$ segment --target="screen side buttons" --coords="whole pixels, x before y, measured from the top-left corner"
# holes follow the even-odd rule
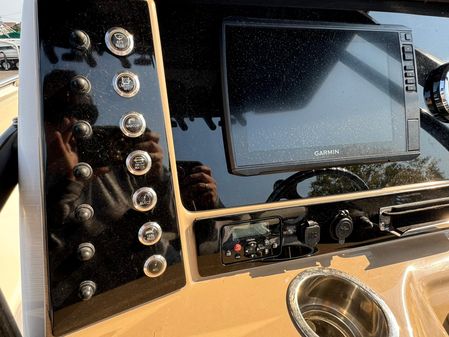
[[[117,94],[123,97],[130,98],[136,95],[140,89],[140,84],[139,79],[137,75],[129,71],[124,71],[126,72],[121,72],[115,75],[112,83],[113,87]]]
[[[167,262],[165,258],[161,255],[154,255],[152,256],[151,256],[145,261],[143,270],[144,270],[145,275],[151,278],[154,278],[159,276],[163,274],[165,271],[167,267]]]
[[[413,60],[413,53],[411,52],[407,52],[403,53],[403,58],[405,61],[409,61]]]
[[[150,155],[145,151],[137,150],[132,152],[127,156],[126,161],[126,165],[129,172],[135,175],[143,175],[147,173],[151,168],[152,162]]]
[[[153,188],[147,187],[143,187],[137,190],[136,190],[132,196],[132,199],[133,207],[138,211],[144,212],[152,210],[155,206],[157,202],[157,197],[156,193]]]
[[[158,223],[154,222],[148,222],[144,224],[143,224],[139,230],[138,234],[138,238],[140,242],[144,245],[150,246],[155,244],[160,241],[162,234],[162,229],[161,227]]]
[[[402,48],[404,53],[413,53],[413,48],[411,44],[404,44]]]
[[[145,132],[146,126],[146,122],[142,114],[135,112],[130,112],[123,115],[120,120],[119,124],[120,128],[124,135],[128,137],[135,138],[141,136]]]
[[[129,55],[133,51],[134,47],[134,39],[133,35],[129,33],[126,29],[119,27],[113,27],[106,32],[105,37],[105,42],[108,49],[114,54],[118,56],[124,56]]]

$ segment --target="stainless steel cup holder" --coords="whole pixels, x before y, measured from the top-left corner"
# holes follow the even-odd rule
[[[383,300],[370,289],[359,281],[344,273],[333,269],[325,268],[312,268],[301,273],[290,283],[287,300],[290,315],[302,337],[399,337],[399,331],[397,323],[392,313]]]

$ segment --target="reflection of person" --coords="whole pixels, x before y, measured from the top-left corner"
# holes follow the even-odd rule
[[[181,192],[182,192],[183,201],[186,205],[191,206],[196,210],[205,210],[218,208],[220,203],[218,196],[216,182],[212,176],[211,168],[198,162],[191,162],[195,164],[189,171],[179,175]],[[178,166],[178,172],[180,171],[179,164]]]
[[[98,111],[90,95],[78,93],[69,85],[76,74],[70,71],[55,70],[44,78],[44,117],[46,149],[46,195],[47,225],[49,236],[49,258],[54,292],[52,294],[53,304],[57,306],[74,294],[75,298],[79,284],[75,282],[59,287],[58,282],[65,282],[81,271],[75,269],[67,271],[66,265],[77,265],[69,259],[76,254],[79,243],[90,242],[95,246],[95,276],[100,283],[116,286],[124,283],[129,275],[129,280],[135,279],[137,271],[142,271],[143,262],[149,255],[148,247],[139,243],[137,234],[141,226],[150,220],[158,222],[163,228],[162,239],[152,247],[165,257],[169,265],[180,260],[177,249],[172,244],[178,240],[170,172],[163,165],[163,150],[159,143],[160,135],[148,129],[140,136],[136,138],[125,137],[119,126],[94,126],[98,115]],[[141,187],[151,187],[156,191],[158,198],[156,206],[151,212],[140,212],[134,209],[132,198],[134,192]],[[145,175],[135,175],[128,171],[125,163],[127,155],[136,150],[146,151],[151,159],[151,169]],[[84,162],[92,166],[93,174],[89,179],[78,179],[73,172],[76,165]],[[82,121],[90,128],[90,136],[84,137],[77,133],[76,128]],[[77,213],[80,207],[86,205],[93,210],[93,217],[84,218]],[[112,262],[110,252],[115,254]]]

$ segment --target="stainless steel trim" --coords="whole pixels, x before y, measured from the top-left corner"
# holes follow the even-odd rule
[[[126,56],[130,54],[133,50],[134,48],[134,39],[133,35],[129,33],[126,29],[119,27],[113,27],[108,30],[105,35],[105,42],[108,49],[114,54],[118,56]],[[121,33],[127,37],[129,41],[129,45],[127,49],[122,50],[115,47],[111,40],[113,35],[114,34],[118,32]]]
[[[157,201],[157,195],[153,188],[147,187],[142,187],[134,192],[132,196],[132,200],[134,208],[139,211],[144,212],[152,210],[156,205]],[[140,195],[145,193],[146,194],[148,201],[145,205],[143,205],[139,204],[138,199]]]
[[[2,88],[11,85],[17,85],[17,83],[19,79],[19,75],[14,75],[0,81],[0,88]]]
[[[125,135],[129,137],[134,138],[141,136],[145,131],[146,127],[146,123],[145,119],[143,115],[137,112],[132,111],[125,114],[121,117],[119,124],[121,130],[124,134]],[[140,130],[137,132],[130,132],[130,131],[126,129],[125,124],[126,120],[131,117],[134,117],[140,120],[142,125]]]
[[[157,277],[163,274],[165,271],[167,267],[167,262],[165,258],[161,255],[152,255],[146,260],[144,265],[143,270],[146,276],[153,278]],[[159,272],[155,273],[150,271],[149,268],[150,263],[154,262],[155,261],[159,262],[163,265]]]
[[[123,72],[117,73],[114,77],[112,83],[113,87],[117,94],[123,97],[130,98],[134,96],[139,92],[140,88],[140,83],[139,79],[137,75],[129,71],[125,71]],[[132,91],[130,92],[125,92],[120,89],[117,83],[117,82],[120,78],[120,77],[124,76],[127,75],[132,78],[132,79],[134,83],[134,87]]]
[[[418,225],[415,226],[406,230],[402,233],[395,231],[394,230],[394,234],[392,230],[391,233],[396,235],[399,234],[398,236],[401,237],[405,237],[420,234],[432,232],[442,230],[448,229],[449,227],[449,221],[434,221],[436,222],[431,222]]]
[[[318,267],[316,268],[312,268],[298,274],[289,285],[287,293],[287,303],[290,315],[296,326],[303,336],[314,337],[319,337],[307,322],[301,310],[302,305],[299,301],[299,295],[301,292],[301,288],[310,278],[322,276],[324,278],[334,277],[346,281],[350,284],[354,285],[354,287],[360,289],[363,294],[376,304],[384,315],[388,326],[388,335],[384,335],[381,337],[399,337],[399,328],[396,320],[392,312],[386,304],[374,291],[357,279],[347,274],[335,269]],[[344,296],[344,294],[339,294],[339,296]],[[332,306],[332,302],[327,305]]]
[[[138,176],[143,175],[149,172],[152,166],[152,160],[148,152],[140,150],[136,150],[128,154],[128,155],[126,159],[126,166],[129,172],[133,174]],[[132,166],[132,162],[135,156],[143,156],[147,163],[145,169],[141,170],[137,170]]]
[[[44,142],[42,137],[43,123],[41,117],[42,104],[41,99],[41,80],[39,70],[40,55],[37,0],[24,1],[21,42],[22,46],[21,54],[22,58],[19,70],[19,78],[27,78],[19,87],[19,113],[18,144],[20,215],[20,249],[22,293],[23,337],[42,337],[46,335],[51,335],[51,324],[48,313],[51,307],[49,299],[45,249],[46,248],[44,205],[44,155],[42,150]]]
[[[162,229],[160,225],[156,222],[148,222],[144,224],[143,224],[139,230],[138,234],[138,238],[140,242],[144,245],[150,246],[155,244],[160,241],[160,240],[162,236]],[[144,235],[146,230],[151,229],[149,228],[153,228],[157,233],[156,237],[152,240],[148,240]]]

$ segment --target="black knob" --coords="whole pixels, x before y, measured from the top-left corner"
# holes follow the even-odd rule
[[[78,246],[77,255],[78,253],[78,258],[82,261],[87,261],[91,259],[92,259],[95,254],[95,249],[94,245],[88,242],[84,242],[86,243],[82,243]]]
[[[89,93],[91,89],[91,85],[89,80],[85,77],[81,75],[78,75],[73,78],[72,79],[70,83],[70,87],[73,92],[80,94],[85,94]]]
[[[70,33],[69,39],[70,45],[74,48],[79,50],[84,51],[88,50],[90,47],[90,39],[88,35],[84,31],[80,30],[75,30]]]
[[[76,179],[82,180],[86,180],[90,179],[93,173],[92,167],[88,164],[83,162],[78,164],[73,168],[73,174]]]
[[[449,81],[448,77],[449,67],[449,63],[442,65],[430,72],[426,80],[424,88],[424,97],[427,105],[431,114],[441,121],[444,122],[449,123]]]
[[[75,217],[78,221],[83,222],[85,222],[89,220],[93,217],[94,213],[94,211],[92,207],[90,205],[86,204],[82,204],[78,206],[77,206],[75,210]]]
[[[80,285],[79,290],[79,294],[80,298],[84,301],[90,300],[92,298],[96,291],[96,284],[92,281],[83,281]]]
[[[73,125],[73,129],[72,129],[74,136],[78,139],[87,139],[91,137],[93,133],[93,131],[91,125],[86,121],[80,120]]]
[[[331,224],[330,229],[330,233],[332,238],[336,240],[341,244],[344,244],[346,239],[353,231],[353,220],[349,215],[348,211],[344,210],[339,212]]]

